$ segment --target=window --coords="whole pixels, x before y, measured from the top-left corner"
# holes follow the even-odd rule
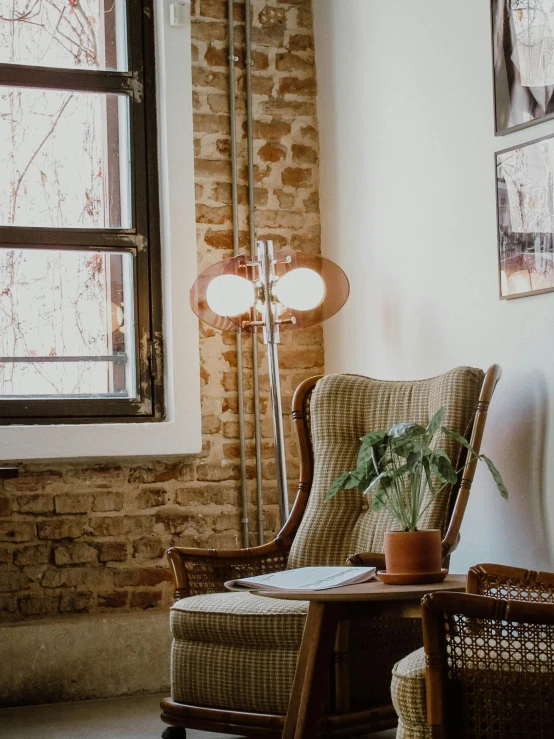
[[[161,266],[159,223],[153,9],[152,0],[0,0],[0,423],[78,423],[99,421],[158,420],[164,416],[162,351]]]

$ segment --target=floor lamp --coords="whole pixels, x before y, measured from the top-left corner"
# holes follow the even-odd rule
[[[321,256],[285,250],[274,252],[273,241],[257,241],[257,259],[241,255],[221,261],[209,267],[198,276],[190,292],[191,307],[200,319],[214,328],[224,331],[251,333],[260,327],[267,350],[280,516],[282,525],[288,516],[289,511],[278,358],[278,347],[281,332],[306,328],[319,324],[339,311],[347,300],[349,293],[349,283],[344,271],[333,262]]]

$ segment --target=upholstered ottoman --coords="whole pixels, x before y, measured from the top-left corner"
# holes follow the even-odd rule
[[[424,648],[420,648],[395,664],[392,674],[391,692],[393,704],[399,718],[397,733],[397,739],[431,739],[431,731],[427,724],[426,707],[425,662]]]

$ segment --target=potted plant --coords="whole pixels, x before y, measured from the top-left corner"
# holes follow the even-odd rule
[[[447,574],[442,568],[441,532],[437,529],[418,529],[418,525],[424,513],[446,486],[456,484],[459,471],[455,469],[446,451],[438,447],[435,437],[441,432],[451,437],[467,450],[469,459],[483,460],[490,471],[502,498],[507,498],[508,494],[500,473],[489,458],[476,452],[466,439],[442,425],[445,410],[443,406],[433,417],[427,427],[408,422],[395,424],[389,430],[373,431],[362,437],[355,470],[342,473],[332,484],[326,494],[326,500],[333,498],[339,491],[357,488],[364,494],[372,494],[372,511],[377,512],[387,508],[401,529],[386,532],[384,541],[386,572],[380,574],[381,580],[404,584],[439,581]]]

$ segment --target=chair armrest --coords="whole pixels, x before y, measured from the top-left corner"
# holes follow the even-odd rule
[[[385,557],[383,553],[365,552],[361,552],[354,554],[348,555],[346,562],[350,565],[355,566],[373,566],[379,569],[385,569]]]
[[[514,600],[508,602],[504,599],[464,593],[437,592],[424,595],[422,602],[422,609],[424,632],[424,640],[427,653],[427,645],[425,637],[427,620],[427,614],[434,612],[466,616],[471,619],[484,619],[494,621],[502,620],[520,623],[554,625],[554,604],[545,602],[526,602]],[[471,626],[475,632],[483,628],[483,624],[477,623]]]
[[[461,540],[461,536],[459,532],[452,543],[449,543],[447,539],[442,540],[442,550],[443,566],[446,567],[448,566],[449,559],[452,553],[457,549],[459,545]],[[443,563],[446,562],[446,564]]]
[[[172,570],[176,589],[175,594],[176,599],[197,595],[225,591],[224,582],[228,580],[285,570],[291,545],[278,537],[273,541],[263,545],[247,549],[225,550],[173,547],[168,550],[167,554]]]
[[[529,571],[523,568],[518,568],[502,565],[488,563],[472,566],[468,572],[466,592],[481,595],[492,596],[508,600],[521,600],[533,602],[554,602],[554,573]]]

